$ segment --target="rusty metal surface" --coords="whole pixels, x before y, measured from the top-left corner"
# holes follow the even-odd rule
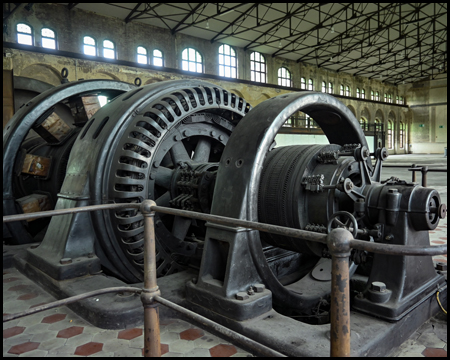
[[[22,209],[23,213],[31,213],[44,211],[51,210],[51,205],[48,196],[41,194],[32,194],[27,196],[20,198],[16,200]],[[37,218],[33,218],[26,221],[32,221]]]
[[[21,171],[23,173],[37,176],[48,177],[49,171],[51,164],[51,159],[44,157],[30,154],[26,154],[23,163]]]
[[[49,143],[57,143],[62,141],[73,129],[65,123],[56,112],[53,112],[38,126],[33,129],[45,140]]]

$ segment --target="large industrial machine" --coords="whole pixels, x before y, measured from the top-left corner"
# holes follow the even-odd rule
[[[358,239],[377,243],[429,246],[428,231],[434,229],[447,212],[438,191],[396,178],[382,179],[382,163],[388,155],[383,147],[370,154],[361,126],[348,108],[331,95],[306,91],[273,97],[253,108],[242,98],[213,84],[197,80],[168,81],[140,87],[113,81],[92,80],[65,84],[42,93],[19,110],[5,129],[3,140],[3,215],[26,212],[24,197],[30,196],[56,209],[108,203],[139,203],[152,198],[158,205],[326,233],[337,227],[347,228]],[[178,216],[156,214],[157,270],[162,294],[177,302],[291,356],[318,356],[322,346],[327,353],[331,272],[331,258],[326,245],[248,229],[223,226]],[[15,261],[22,271],[59,296],[120,282],[131,284],[143,280],[143,215],[135,209],[74,214],[54,217],[50,222],[8,223],[6,231],[12,244],[40,243],[27,248]],[[381,255],[354,250],[351,255],[352,353],[356,355],[384,355],[401,342],[437,310],[434,295],[439,288],[446,298],[446,280],[434,267],[431,257]],[[90,321],[104,327],[119,327],[140,321],[142,315],[138,298],[118,299],[112,294],[107,306],[92,312],[92,303],[86,302],[75,308]],[[276,147],[275,136],[282,125],[297,111],[308,114],[322,129],[329,141],[329,145],[303,145]],[[84,98],[102,93],[109,95],[109,103],[88,117]],[[73,124],[61,124],[61,118],[49,122],[57,104],[68,107],[74,117]],[[53,122],[59,123],[59,132],[51,129]],[[39,166],[49,168],[44,177]],[[47,165],[38,156],[51,160]]]

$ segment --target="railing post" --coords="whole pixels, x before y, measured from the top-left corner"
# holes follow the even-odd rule
[[[417,164],[412,164],[412,182],[416,182],[416,173],[414,169],[415,169],[416,165]]]
[[[330,357],[350,357],[350,299],[349,295],[350,291],[349,266],[350,246],[350,240],[353,239],[352,235],[349,231],[339,228],[331,231],[327,238],[327,244],[332,256],[332,271],[330,319],[331,324],[330,331]]]
[[[428,166],[424,166],[421,168],[422,176],[422,185],[423,187],[427,187],[427,178]]]
[[[161,357],[160,340],[159,312],[158,303],[154,301],[154,296],[161,294],[157,285],[156,257],[155,244],[154,211],[151,211],[151,207],[157,204],[151,200],[143,200],[140,210],[144,216],[144,288],[141,294],[141,298],[144,308],[144,357]]]

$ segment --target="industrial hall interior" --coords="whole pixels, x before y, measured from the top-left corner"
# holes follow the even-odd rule
[[[312,3],[3,3],[3,357],[50,357],[447,357],[447,3]]]

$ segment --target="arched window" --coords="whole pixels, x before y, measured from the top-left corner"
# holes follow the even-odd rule
[[[376,132],[380,132],[384,129],[381,128],[383,127],[381,121],[382,120],[376,119],[375,120],[375,130]]]
[[[322,92],[326,93],[327,87],[326,86],[326,82],[324,81],[322,81]]]
[[[278,85],[290,87],[292,87],[292,85],[291,74],[289,70],[284,67],[280,67],[278,71]]]
[[[377,90],[375,93],[375,101],[379,101],[379,93]]]
[[[253,52],[250,56],[251,81],[263,82],[264,84],[266,81],[266,62],[264,56],[258,52]]]
[[[182,55],[182,70],[190,71],[195,72],[202,73],[203,71],[203,64],[202,57],[199,52],[192,48],[187,48],[183,50]]]
[[[306,80],[303,76],[301,79],[301,89],[306,89]]]
[[[23,23],[19,23],[16,28],[17,32],[17,41],[19,44],[32,45],[33,45],[33,39],[32,30],[30,26]]]
[[[391,103],[392,103],[392,95],[390,94],[388,94],[388,102]]]
[[[162,51],[158,50],[159,49],[154,49],[153,52],[153,65],[156,66],[164,66],[164,62],[163,55]]]
[[[404,97],[400,97],[399,99],[399,103],[402,104],[404,103],[403,98]]]
[[[313,79],[310,78],[308,84],[308,90],[314,90],[314,84]]]
[[[388,100],[387,95],[388,94],[384,93],[384,102],[387,102]]]
[[[219,47],[219,75],[232,78],[237,78],[237,59],[235,50],[231,46],[224,44]]]
[[[137,62],[141,64],[148,64],[148,59],[147,50],[145,47],[139,46],[137,48]]]
[[[48,28],[42,28],[41,31],[41,39],[42,47],[46,48],[55,49],[56,49],[56,39],[55,32],[52,30]]]
[[[401,122],[399,124],[399,146],[400,148],[404,148],[405,144],[405,129],[404,124],[405,123]]]
[[[344,87],[341,83],[340,88],[340,95],[342,95],[343,97],[344,93]]]
[[[397,94],[396,99],[396,104],[399,104],[399,97]]]
[[[393,149],[393,138],[392,134],[393,126],[393,122],[390,120],[388,120],[387,137],[388,147],[389,149]]]
[[[89,36],[84,36],[83,41],[83,50],[84,54],[89,55],[95,56],[97,55],[96,48],[96,43],[95,39]]]
[[[334,89],[334,85],[330,82],[329,81],[328,88],[328,93],[333,94]]]
[[[361,118],[359,122],[360,122],[361,127],[363,131],[368,131],[368,122],[365,118]]]
[[[374,93],[371,89],[371,100],[374,100]]]
[[[104,40],[103,43],[103,55],[105,58],[114,59],[115,59],[115,47],[113,42],[109,40]]]
[[[350,97],[350,87],[348,86],[346,86],[346,96],[349,97]]]
[[[360,98],[360,89],[358,88],[356,88],[356,97],[359,98]]]
[[[365,89],[361,89],[361,99],[365,99]]]

